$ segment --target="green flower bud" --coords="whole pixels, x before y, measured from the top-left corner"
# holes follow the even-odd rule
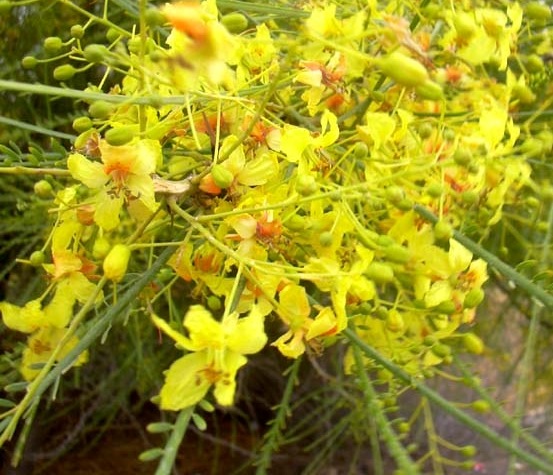
[[[461,447],[460,450],[461,455],[465,456],[466,457],[473,457],[476,455],[477,451],[476,447],[473,445],[466,445],[468,446]]]
[[[394,332],[402,332],[405,328],[405,323],[403,317],[400,312],[392,308],[388,313],[386,319],[386,327],[389,331]]]
[[[115,282],[121,281],[126,273],[131,253],[130,249],[128,246],[121,244],[116,244],[109,252],[104,260],[103,264],[104,276],[109,279]]]
[[[102,100],[99,100],[92,103],[89,107],[89,113],[93,118],[102,119],[108,118],[113,111],[115,107],[114,105],[106,101]]]
[[[443,186],[441,184],[437,183],[433,183],[428,186],[427,191],[428,195],[429,195],[434,198],[438,198],[443,194],[444,190]]]
[[[284,221],[283,224],[286,228],[291,230],[292,231],[301,231],[307,228],[307,221],[305,217],[294,214],[289,218]]]
[[[106,38],[108,41],[108,42],[112,43],[118,40],[121,35],[117,30],[113,28],[109,28],[106,33]]]
[[[391,261],[397,263],[403,264],[407,263],[410,259],[411,255],[410,251],[406,247],[397,244],[393,244],[385,248],[384,253],[387,258]]]
[[[79,133],[82,133],[92,128],[93,126],[92,120],[88,117],[87,116],[83,116],[77,118],[73,120],[72,126],[75,131]]]
[[[491,407],[489,403],[486,401],[481,399],[479,400],[473,401],[471,404],[472,409],[477,412],[480,413],[487,413],[490,411]]]
[[[479,305],[484,299],[485,295],[484,291],[480,288],[474,288],[469,291],[465,296],[463,303],[464,308],[473,308]]]
[[[70,29],[70,36],[76,39],[81,39],[84,35],[85,30],[84,30],[83,26],[79,24],[74,24],[76,25],[72,25]]]
[[[451,350],[450,346],[440,343],[439,343],[431,347],[432,354],[433,353],[440,358],[444,358],[451,355]]]
[[[90,44],[85,47],[83,51],[83,55],[86,60],[91,63],[100,63],[105,60],[109,53],[109,51],[106,46],[99,44]]]
[[[544,24],[551,19],[552,15],[551,9],[549,6],[537,1],[532,1],[527,4],[524,8],[524,12],[527,18],[541,25]]]
[[[211,169],[211,174],[213,178],[215,185],[222,189],[225,189],[231,186],[234,181],[234,175],[230,170],[223,166],[219,164],[215,164]]]
[[[378,262],[371,262],[365,271],[365,275],[368,279],[372,280],[377,283],[388,283],[393,281],[394,276],[394,272],[391,266],[389,265]]]
[[[542,59],[539,55],[535,54],[532,54],[526,58],[525,65],[525,66],[528,71],[529,72],[533,74],[538,73],[544,70],[544,63]]]
[[[415,92],[420,98],[434,101],[441,100],[445,98],[443,90],[441,85],[429,79],[422,84],[415,87]]]
[[[164,25],[167,21],[165,16],[159,9],[155,8],[148,8],[145,13],[145,18],[147,25],[151,27],[155,27]]]
[[[302,174],[297,177],[295,188],[298,193],[303,196],[309,196],[313,194],[318,191],[318,185],[314,176],[307,174]]]
[[[482,354],[484,350],[484,344],[482,340],[478,336],[473,333],[467,333],[463,335],[463,344],[467,351],[474,354]]]
[[[22,59],[21,63],[23,68],[27,69],[31,69],[35,68],[38,62],[36,58],[33,56],[26,56]]]
[[[237,34],[241,33],[248,28],[248,19],[242,14],[234,12],[229,14],[225,15],[221,18],[221,22],[230,33]]]
[[[479,194],[475,191],[471,190],[469,190],[462,192],[460,196],[462,200],[465,204],[472,205],[478,202],[479,198]]]
[[[418,128],[418,133],[421,139],[426,139],[430,137],[432,135],[434,128],[430,123],[422,123]]]
[[[34,184],[34,191],[37,196],[42,199],[48,199],[52,197],[53,190],[52,186],[48,181],[44,180],[40,180]]]
[[[53,76],[56,80],[61,81],[65,81],[70,79],[74,76],[77,71],[72,65],[68,64],[64,64],[59,66],[55,68],[53,72]]]
[[[217,311],[221,309],[222,308],[222,304],[221,300],[218,296],[214,295],[210,295],[207,300],[207,305],[209,309],[213,311]]]
[[[369,151],[368,147],[366,143],[361,141],[357,141],[355,145],[353,151],[353,153],[356,159],[361,160],[365,159],[368,155]]]
[[[30,262],[32,266],[37,267],[41,266],[45,261],[45,256],[44,252],[40,251],[35,251],[31,254],[30,258]]]
[[[92,252],[93,257],[98,260],[103,259],[107,256],[111,248],[111,245],[107,238],[103,237],[97,237],[94,242]]]
[[[43,45],[45,50],[49,53],[55,53],[57,52],[62,48],[63,44],[62,39],[56,36],[54,37],[48,37],[44,40]]]
[[[394,185],[393,185],[386,188],[385,193],[386,199],[392,203],[392,204],[396,204],[405,198],[404,191],[401,187]]]
[[[122,126],[110,129],[105,133],[105,138],[108,144],[115,146],[120,146],[126,144],[132,140],[134,136],[133,127],[131,126]]]
[[[429,78],[427,68],[418,61],[398,51],[395,51],[382,58],[377,59],[376,64],[382,71],[386,75],[397,83],[403,86],[413,87],[422,86]]]
[[[466,148],[461,147],[457,149],[456,149],[453,156],[454,161],[459,165],[465,167],[469,165],[473,158],[472,154],[470,150]]]

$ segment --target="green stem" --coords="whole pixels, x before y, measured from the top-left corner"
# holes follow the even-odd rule
[[[66,176],[70,176],[70,171],[56,168],[31,168],[20,166],[16,166],[14,167],[10,167],[0,168],[0,174],[19,175],[45,175]]]
[[[168,475],[171,473],[180,445],[185,434],[191,417],[194,412],[195,406],[190,406],[180,412],[175,423],[170,437],[164,449],[163,455],[156,470],[155,475]]]
[[[454,230],[453,237],[460,243],[474,254],[487,262],[490,266],[494,268],[533,297],[550,309],[553,309],[553,296],[524,276],[520,274],[510,266],[502,261],[496,256],[458,231]],[[435,224],[439,218],[426,208],[420,205],[415,205],[413,209],[421,216],[430,222]]]
[[[252,12],[270,14],[282,16],[289,18],[306,18],[310,16],[310,12],[302,10],[291,8],[270,6],[264,3],[253,3],[245,1],[235,0],[218,0],[217,4],[219,8],[227,8],[230,10],[241,10],[247,12]]]
[[[272,454],[277,450],[281,440],[281,429],[283,429],[287,418],[289,414],[291,399],[296,382],[302,357],[299,357],[295,359],[290,368],[287,382],[282,399],[279,405],[274,419],[270,424],[271,426],[265,436],[265,440],[260,452],[260,456],[257,463],[256,475],[266,475],[270,466]]]
[[[378,404],[378,397],[364,367],[360,348],[357,346],[352,346],[355,362],[356,373],[359,379],[360,384],[364,394],[368,412],[372,417],[376,426],[380,433],[381,437],[387,446],[392,456],[402,471],[407,475],[416,475],[420,473],[418,468],[400,442],[390,423],[381,409]]]
[[[429,387],[420,380],[413,377],[381,354],[374,348],[365,342],[352,330],[348,328],[341,333],[353,344],[358,347],[367,356],[389,371],[399,380],[410,386],[437,406],[444,410],[449,415],[490,441],[495,445],[504,449],[511,454],[515,454],[522,460],[532,467],[537,469],[548,475],[553,475],[553,465],[539,458],[523,449],[500,435],[484,424],[463,411]]]
[[[72,140],[77,137],[74,135],[56,131],[50,129],[20,121],[4,117],[0,117],[0,123],[3,124],[32,132],[59,138],[63,139]]]

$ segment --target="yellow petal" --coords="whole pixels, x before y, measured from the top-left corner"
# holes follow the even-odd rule
[[[200,352],[187,355],[175,361],[167,371],[165,377],[165,382],[160,392],[161,400],[161,409],[166,410],[180,410],[193,405],[202,400],[212,384],[205,378],[205,371],[208,363],[205,352]]]
[[[214,394],[215,398],[220,405],[225,406],[233,405],[236,386],[236,374],[239,368],[243,366],[247,363],[247,359],[243,356],[237,353],[231,352],[227,352],[224,359],[225,365],[223,377],[215,383]]]
[[[264,331],[264,319],[257,306],[254,305],[249,315],[246,317],[238,319],[237,323],[234,330],[227,338],[227,344],[228,348],[240,354],[251,354],[259,352],[265,345],[267,341],[267,337]]]
[[[73,315],[73,308],[75,301],[74,295],[70,288],[66,285],[59,285],[54,296],[52,299],[44,309],[45,321],[47,324],[57,328],[63,328],[69,323]]]
[[[44,324],[45,320],[44,314],[41,308],[41,303],[39,299],[28,302],[23,308],[6,302],[0,302],[0,309],[4,323],[9,328],[29,334]]]
[[[123,204],[123,198],[109,195],[104,190],[97,195],[97,203],[94,218],[95,222],[102,228],[105,230],[110,230],[116,228],[119,224],[119,214]]]
[[[155,325],[166,334],[170,337],[181,347],[185,349],[191,350],[195,349],[188,338],[187,338],[182,334],[173,329],[166,321],[153,314],[152,313],[151,317]]]
[[[196,351],[205,348],[210,348],[219,349],[224,347],[224,334],[222,325],[213,318],[210,312],[200,305],[194,305],[190,307],[184,319],[184,326],[188,329],[191,341]]]
[[[104,185],[108,181],[109,177],[104,173],[102,164],[88,160],[82,155],[78,153],[70,154],[67,160],[67,165],[72,177],[80,181],[90,188],[98,188]]]

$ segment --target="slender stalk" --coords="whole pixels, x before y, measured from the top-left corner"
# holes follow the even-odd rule
[[[163,455],[158,465],[155,475],[168,475],[171,473],[180,445],[185,434],[191,417],[194,412],[195,406],[190,406],[180,412],[175,423],[170,437],[164,449]]]
[[[362,340],[352,329],[348,328],[341,333],[353,344],[358,347],[367,356],[392,373],[398,380],[402,381],[427,398],[433,403],[445,411],[452,417],[487,439],[495,445],[505,450],[510,453],[515,454],[523,461],[533,468],[540,470],[545,474],[553,475],[553,465],[539,458],[515,444],[510,440],[500,435],[489,427],[463,411],[429,387],[420,380],[413,377],[381,354],[375,349]]]

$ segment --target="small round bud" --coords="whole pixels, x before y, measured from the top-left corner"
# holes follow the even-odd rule
[[[145,13],[145,19],[148,26],[153,27],[160,26],[164,25],[167,21],[165,16],[159,9],[155,8],[148,8]]]
[[[403,317],[400,312],[392,308],[388,313],[386,319],[386,329],[392,332],[402,332],[405,328],[405,323]]]
[[[234,174],[227,168],[219,164],[215,164],[211,169],[211,173],[213,180],[214,184],[221,189],[225,189],[231,186],[234,181]]]
[[[75,131],[79,133],[82,133],[92,128],[93,126],[92,120],[88,117],[87,116],[83,116],[77,118],[73,120],[72,126]]]
[[[369,150],[367,144],[364,142],[360,141],[355,144],[353,151],[353,153],[356,159],[361,160],[365,159],[368,155],[369,154]]]
[[[53,76],[56,80],[61,81],[65,81],[70,79],[74,76],[77,71],[72,65],[68,64],[64,64],[59,66],[55,68],[53,72]]]
[[[45,261],[45,256],[44,252],[40,251],[34,251],[31,255],[29,260],[32,266],[37,267],[41,266]]]
[[[309,196],[318,191],[318,186],[315,177],[311,175],[307,174],[302,174],[297,177],[295,188],[298,193],[303,196]]]
[[[468,148],[460,148],[456,149],[453,156],[454,161],[459,165],[465,167],[469,165],[472,160],[473,157],[471,152]]]
[[[108,117],[112,113],[114,109],[114,105],[106,101],[99,100],[92,103],[89,107],[89,111],[90,115],[94,118],[100,119],[104,119]]]
[[[38,62],[36,58],[33,56],[26,56],[22,59],[21,63],[23,68],[27,69],[31,69],[35,68]]]
[[[76,25],[72,25],[70,29],[70,33],[71,37],[77,39],[81,39],[84,35],[85,30],[84,30],[83,26],[79,24],[74,24]]]
[[[397,83],[403,86],[410,86],[415,87],[423,85],[429,78],[427,69],[424,65],[415,59],[408,56],[398,51],[394,51],[388,55],[377,60],[376,64],[382,71],[386,75]]]
[[[97,237],[94,242],[92,252],[93,257],[98,260],[103,259],[107,256],[111,248],[111,244],[106,238],[102,236],[103,237]]]
[[[59,51],[62,47],[63,43],[60,37],[55,36],[53,37],[48,37],[44,40],[43,45],[46,52],[51,53],[55,53]]]
[[[443,358],[451,355],[451,348],[447,345],[440,343],[439,343],[431,347],[431,349],[432,353],[441,358]]]
[[[123,126],[110,129],[105,133],[105,138],[108,144],[115,146],[121,146],[126,144],[132,140],[134,136],[134,133],[131,126]]]
[[[418,85],[415,89],[417,96],[423,99],[436,101],[444,99],[444,93],[441,85],[429,79],[422,84]]]
[[[114,282],[118,282],[121,281],[126,273],[131,253],[130,248],[123,244],[116,244],[109,252],[104,260],[103,264],[104,276]]]
[[[112,43],[118,40],[121,35],[117,30],[113,28],[109,28],[106,33],[106,39],[111,43]]]
[[[441,220],[434,225],[434,234],[435,238],[439,241],[446,241],[450,239],[453,235],[453,229],[451,225],[445,221]]]
[[[471,404],[471,408],[475,411],[479,413],[487,413],[489,412],[491,408],[490,404],[486,401],[481,399],[474,401]]]
[[[99,44],[90,44],[85,47],[83,51],[83,56],[88,62],[93,63],[100,63],[105,60],[109,53],[109,51],[106,46]]]
[[[237,34],[241,33],[248,28],[248,19],[242,14],[236,12],[225,15],[221,18],[221,22],[230,33]]]
[[[466,445],[468,446],[461,447],[460,450],[461,455],[465,456],[466,457],[473,457],[476,455],[477,451],[476,447],[473,445]]]
[[[437,183],[433,183],[428,186],[427,191],[428,195],[434,198],[440,198],[444,191],[444,187],[441,184]]]
[[[377,283],[387,283],[392,282],[394,277],[394,273],[392,267],[389,265],[378,262],[372,262],[367,268],[365,272],[365,276],[371,280]]]
[[[52,197],[52,195],[53,191],[52,186],[48,181],[44,180],[40,180],[34,184],[34,191],[37,196],[42,199],[47,199]]]
[[[466,349],[471,353],[476,354],[482,354],[484,350],[484,344],[482,340],[478,336],[473,333],[467,333],[463,335],[463,344]]]
[[[434,129],[432,125],[428,123],[424,123],[420,125],[418,129],[418,133],[421,139],[426,139],[430,137],[431,136]]]
[[[485,295],[484,291],[480,288],[474,288],[469,291],[465,296],[463,303],[464,308],[473,308],[479,305],[484,299]]]
[[[214,295],[210,295],[207,300],[207,305],[209,309],[213,311],[217,311],[221,309],[222,308],[222,304],[221,300],[218,296]]]

